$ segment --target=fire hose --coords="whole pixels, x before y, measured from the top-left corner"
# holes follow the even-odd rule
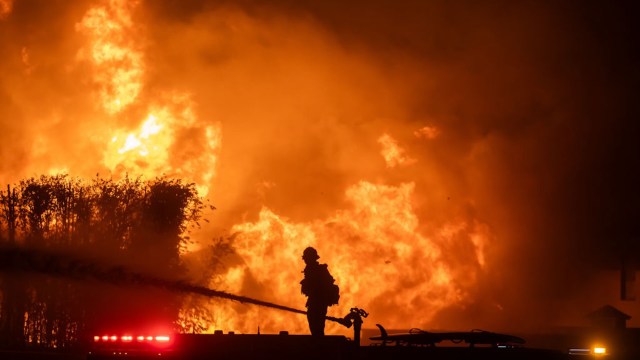
[[[212,289],[202,286],[196,285],[180,280],[169,280],[150,275],[142,274],[130,271],[121,266],[102,266],[96,263],[66,255],[38,250],[31,250],[14,247],[0,248],[0,271],[7,272],[30,272],[81,280],[93,279],[99,281],[119,285],[143,285],[162,288],[174,292],[198,294],[203,296],[230,300],[305,315],[306,311],[261,300]],[[326,315],[326,320],[338,323],[348,328],[354,326],[354,341],[358,346],[360,342],[360,332],[363,321],[369,314],[360,308],[351,308],[349,313],[344,318],[337,318]]]

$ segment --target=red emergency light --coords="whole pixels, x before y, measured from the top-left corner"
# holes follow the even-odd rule
[[[132,358],[140,356],[146,358],[151,355],[154,357],[174,353],[175,339],[173,335],[169,335],[165,332],[160,330],[157,332],[150,331],[142,334],[132,331],[121,333],[109,333],[102,335],[93,335],[93,341],[89,349],[90,359],[95,359],[114,356],[120,356],[125,355]]]
[[[127,335],[118,336],[116,335],[107,335],[99,336],[97,335],[93,337],[94,342],[116,342],[120,339],[120,342],[132,342],[134,338],[139,342],[154,343],[167,343],[171,341],[171,337],[166,335],[149,336],[149,335],[144,336],[142,335],[137,336]]]

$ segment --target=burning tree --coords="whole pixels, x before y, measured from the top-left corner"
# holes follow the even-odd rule
[[[103,263],[114,263],[126,268],[167,278],[180,276],[183,272],[179,256],[181,250],[188,242],[188,228],[196,225],[203,206],[194,184],[186,184],[179,180],[160,178],[150,181],[126,178],[120,181],[98,178],[89,183],[62,175],[26,179],[0,193],[0,243],[4,246],[18,246],[29,249],[45,250],[54,253],[74,254]],[[71,282],[65,279],[17,272],[0,273],[0,340],[3,347],[29,347],[66,348],[77,342],[83,332],[97,326],[115,326],[114,319],[117,312],[119,326],[132,325],[149,318],[148,313],[168,325],[178,318],[180,299],[175,295],[151,296],[146,292],[81,282]],[[67,264],[47,264],[52,268],[70,266]],[[82,271],[82,266],[70,271]]]

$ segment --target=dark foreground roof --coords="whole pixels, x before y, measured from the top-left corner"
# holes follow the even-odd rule
[[[606,305],[594,311],[587,315],[587,318],[592,319],[599,319],[608,318],[621,319],[628,320],[632,317],[624,313],[614,307],[610,305]]]

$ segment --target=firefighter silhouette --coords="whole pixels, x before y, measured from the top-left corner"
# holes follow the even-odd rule
[[[302,258],[306,265],[304,272],[304,279],[300,282],[301,286],[301,292],[308,297],[306,304],[308,322],[312,336],[324,336],[325,319],[328,306],[337,304],[339,299],[339,290],[338,286],[334,284],[334,279],[329,272],[327,264],[320,264],[318,261],[319,257],[316,250],[312,247],[308,247],[304,250]]]

